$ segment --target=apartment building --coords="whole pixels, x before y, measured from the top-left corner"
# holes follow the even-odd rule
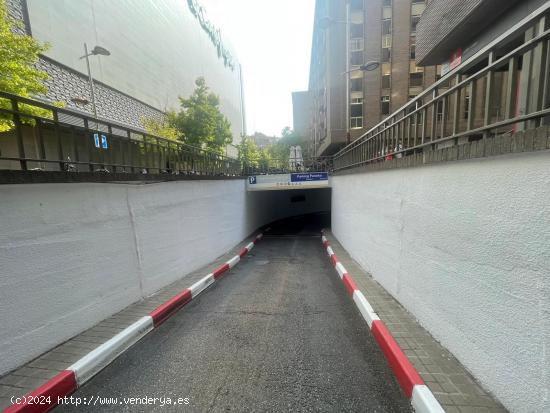
[[[327,155],[333,153],[350,141],[360,136],[439,78],[441,71],[439,66],[420,67],[416,65],[416,27],[426,6],[427,0],[317,0],[315,14],[309,85],[312,112],[310,126],[312,144],[317,155]]]

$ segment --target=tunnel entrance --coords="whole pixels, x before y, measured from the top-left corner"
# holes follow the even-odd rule
[[[320,237],[322,229],[330,227],[331,219],[330,211],[322,212],[290,217],[273,222],[268,226],[272,229],[264,234],[264,237],[306,237],[315,236]]]
[[[300,228],[310,230],[314,228],[318,234],[323,225],[330,226],[331,199],[332,195],[331,188],[318,188],[314,189],[305,189],[254,191],[246,192],[247,202],[247,219],[252,228],[257,228],[272,222],[271,227],[280,225],[291,233],[299,233]]]

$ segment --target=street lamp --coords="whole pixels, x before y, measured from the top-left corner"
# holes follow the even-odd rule
[[[342,73],[342,75],[348,74],[355,71],[373,71],[377,69],[380,65],[381,64],[377,61],[370,61],[356,68],[347,71]]]
[[[96,123],[96,127],[98,126],[97,123],[98,120],[96,104],[94,84],[90,65],[89,56],[94,56],[98,55],[109,56],[110,52],[106,49],[100,46],[95,46],[91,52],[88,52],[88,48],[86,43],[84,43],[84,49],[85,53],[84,56],[81,56],[80,59],[86,59],[87,69],[89,80],[90,87],[91,91],[91,97],[94,116]]]

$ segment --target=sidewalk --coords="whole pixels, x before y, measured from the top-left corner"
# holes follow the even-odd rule
[[[439,344],[392,296],[354,261],[328,229],[324,234],[336,254],[344,266],[354,279],[358,289],[363,293],[372,306],[374,310],[385,324],[434,395],[447,413],[504,413],[508,411],[487,392],[483,389],[451,353]]]
[[[152,296],[131,305],[125,309],[82,333],[6,375],[0,378],[0,412],[10,406],[12,397],[20,397],[29,393],[49,380],[97,347],[168,300],[204,277],[229,259],[238,254],[244,244],[255,239],[251,236],[237,245],[225,254],[206,266],[185,276],[179,280],[160,290]],[[254,250],[249,254],[254,255]]]

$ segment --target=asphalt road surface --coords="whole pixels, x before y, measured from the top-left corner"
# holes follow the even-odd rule
[[[313,218],[290,220],[275,226],[259,245],[225,277],[125,353],[75,393],[73,397],[109,399],[115,404],[99,406],[59,406],[55,412],[166,412],[170,411],[207,412],[293,411],[326,412],[410,412],[409,403],[402,393],[382,354],[322,249],[319,232],[322,224],[318,216]],[[122,398],[159,398],[154,404],[127,405]],[[179,406],[162,405],[161,398],[182,399]]]

